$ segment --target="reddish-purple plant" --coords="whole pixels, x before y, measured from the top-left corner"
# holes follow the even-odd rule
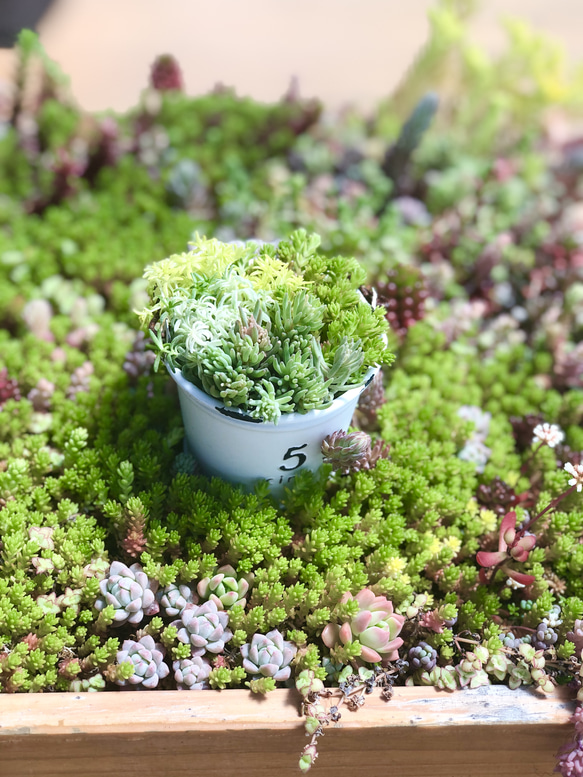
[[[499,546],[497,552],[479,551],[476,558],[479,565],[485,568],[494,568],[490,580],[492,580],[496,571],[501,568],[511,578],[522,585],[528,585],[534,582],[535,578],[531,575],[518,572],[506,566],[506,562],[514,560],[521,562],[525,562],[536,543],[536,537],[532,534],[527,533],[524,529],[516,530],[516,513],[512,511],[506,514],[501,523],[499,533]],[[481,570],[480,576],[481,582],[488,582],[484,570]]]
[[[583,708],[579,705],[570,720],[574,724],[575,732],[574,738],[561,749],[558,754],[558,762],[554,771],[565,777],[583,777]]]
[[[159,91],[183,91],[183,79],[181,70],[175,58],[170,55],[162,55],[157,58],[152,66],[150,78],[151,84],[153,88]]]

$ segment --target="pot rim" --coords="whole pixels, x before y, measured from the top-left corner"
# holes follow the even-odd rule
[[[372,381],[381,368],[378,364],[369,368],[361,385],[348,390],[334,399],[330,406],[322,409],[316,409],[303,413],[295,412],[282,414],[276,423],[252,417],[236,408],[226,407],[222,401],[207,394],[194,384],[184,378],[180,370],[173,370],[167,365],[168,372],[179,388],[193,401],[203,406],[210,412],[217,412],[224,418],[240,426],[260,429],[264,431],[280,431],[311,426],[321,420],[324,415],[331,415],[342,410],[344,406],[354,400]]]

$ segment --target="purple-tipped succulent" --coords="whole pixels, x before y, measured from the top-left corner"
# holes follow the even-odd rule
[[[437,660],[437,651],[431,646],[422,640],[418,645],[413,647],[409,650],[408,657],[411,666],[415,669],[421,669],[426,671],[430,671],[436,666]]]
[[[199,656],[194,656],[190,658],[173,661],[174,678],[176,682],[178,690],[201,690],[209,687],[208,680],[212,667],[208,660]]]
[[[183,91],[183,79],[180,67],[176,59],[170,54],[158,56],[154,62],[151,69],[150,80],[151,86],[158,91]]]
[[[357,600],[360,610],[351,620],[340,625],[336,624],[327,624],[322,633],[322,640],[327,647],[331,648],[340,643],[345,644],[358,640],[362,646],[361,657],[364,661],[375,663],[384,660],[390,661],[398,659],[398,649],[403,645],[403,640],[398,636],[403,626],[405,620],[404,616],[393,613],[393,604],[383,596],[376,596],[370,589],[364,588],[355,597],[348,593],[343,595],[341,602],[345,603],[351,600]]]
[[[150,581],[138,563],[133,564],[129,567],[118,561],[114,561],[111,565],[108,576],[100,582],[101,595],[95,603],[95,607],[99,612],[109,605],[114,606],[114,625],[122,625],[127,622],[133,625],[139,624],[143,620],[144,616],[153,615],[160,611],[155,596],[158,586],[157,581]]]
[[[281,633],[276,628],[265,635],[259,634],[253,635],[251,642],[243,645],[240,649],[243,657],[243,667],[250,674],[271,677],[276,681],[284,681],[289,679],[292,670],[289,665],[297,650],[291,642],[285,641]]]
[[[130,678],[115,680],[116,684],[123,687],[128,685],[139,686],[149,689],[156,688],[160,680],[166,677],[169,673],[169,666],[163,662],[164,654],[162,646],[155,643],[153,638],[149,635],[142,637],[139,641],[129,640],[124,641],[122,648],[117,654],[117,663],[121,664],[128,661],[132,663],[134,672]]]
[[[325,462],[331,464],[336,471],[346,474],[352,471],[357,471],[365,465],[371,453],[371,437],[365,432],[357,432],[349,433],[339,430],[327,436],[323,441],[321,447]]]
[[[566,639],[574,643],[576,652],[578,657],[583,649],[583,619],[576,619],[574,622],[572,631],[567,632]]]
[[[182,585],[170,584],[157,593],[157,598],[161,608],[169,618],[179,616],[187,604],[198,604],[198,597],[188,585]]]
[[[227,628],[229,617],[227,612],[218,609],[216,604],[212,600],[200,605],[188,604],[180,614],[180,618],[170,624],[178,629],[177,637],[182,642],[193,646],[193,656],[202,656],[206,651],[217,654],[223,651],[226,643],[231,640],[233,633]]]
[[[202,600],[206,600],[214,602],[218,610],[229,609],[235,605],[246,606],[246,597],[249,587],[249,583],[247,579],[243,578],[238,579],[236,571],[232,566],[227,565],[218,569],[214,576],[205,578],[198,583],[197,588],[198,593]]]
[[[532,636],[531,643],[536,650],[545,650],[553,646],[558,641],[558,634],[552,627],[543,621],[538,625],[534,635]]]

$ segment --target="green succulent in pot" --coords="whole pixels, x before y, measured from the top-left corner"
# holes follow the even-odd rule
[[[277,423],[283,414],[308,412],[329,407],[337,396],[363,384],[370,367],[393,360],[386,344],[387,323],[382,308],[373,309],[358,291],[366,279],[366,272],[357,260],[341,257],[330,258],[318,252],[320,237],[300,230],[275,245],[251,241],[245,244],[225,243],[196,236],[188,252],[171,256],[145,269],[151,305],[140,312],[141,324],[149,329],[157,355],[155,369],[162,362],[214,399],[255,419]]]

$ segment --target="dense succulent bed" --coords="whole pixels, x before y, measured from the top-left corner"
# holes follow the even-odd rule
[[[579,139],[564,143],[545,111],[554,100],[575,107],[553,50],[516,25],[509,53],[491,66],[464,42],[459,4],[444,1],[432,15],[433,36],[400,90],[368,121],[348,112],[334,123],[292,92],[274,106],[259,105],[222,89],[196,100],[183,95],[178,67],[169,57],[157,61],[139,106],[122,117],[83,115],[66,97],[61,77],[31,35],[22,35],[14,101],[7,111],[0,144],[0,684],[2,692],[245,687],[262,693],[295,679],[306,700],[307,730],[316,736],[330,717],[317,702],[323,686],[339,686],[343,700],[375,684],[427,684],[450,690],[504,682],[511,686],[569,684],[577,695],[583,639],[583,350],[583,260]],[[301,474],[278,505],[261,483],[252,495],[197,473],[197,464],[182,448],[183,430],[176,396],[169,377],[151,372],[153,357],[133,311],[145,305],[144,265],[183,249],[195,231],[224,239],[278,239],[297,227],[319,233],[324,251],[355,256],[364,264],[391,326],[396,362],[367,393],[354,420],[355,430],[327,441],[327,463],[317,475]],[[445,72],[441,112],[418,145],[438,106],[434,95],[423,96],[427,73]],[[561,761],[564,774],[578,774],[582,753],[576,746]],[[301,757],[304,769],[316,758],[312,742]],[[458,93],[454,108],[447,100],[453,73]],[[508,88],[508,72],[522,87]]]

